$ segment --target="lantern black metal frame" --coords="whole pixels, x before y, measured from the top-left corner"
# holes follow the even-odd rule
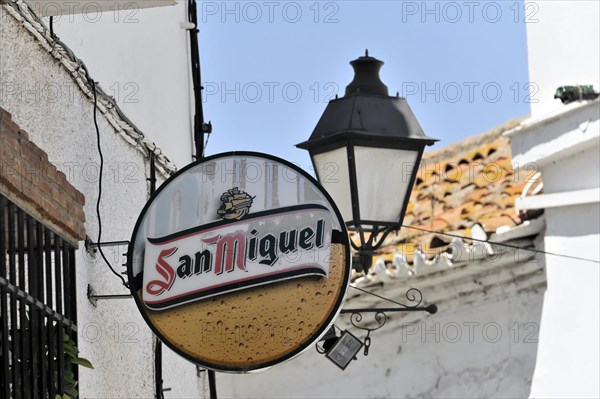
[[[318,174],[318,166],[315,162],[315,155],[346,147],[347,153],[352,215],[352,221],[346,221],[347,228],[359,234],[360,244],[350,243],[361,257],[370,257],[382,244],[390,232],[400,229],[425,147],[434,143],[436,139],[426,136],[405,99],[398,96],[389,96],[387,87],[381,80],[378,74],[384,62],[368,55],[368,49],[365,55],[351,62],[355,72],[354,80],[346,87],[345,96],[331,100],[309,139],[296,146],[310,152],[312,164]],[[360,196],[358,191],[355,147],[365,147],[412,151],[417,154],[406,194],[397,221],[379,221],[362,219],[360,212]],[[363,115],[365,109],[369,111],[368,116]]]
[[[360,199],[358,191],[357,174],[354,151],[355,147],[367,147],[415,151],[417,155],[414,168],[418,168],[425,146],[431,144],[434,140],[426,139],[400,139],[396,137],[377,135],[356,131],[348,131],[335,135],[299,144],[298,147],[311,151],[311,158],[315,171],[318,167],[314,161],[314,156],[326,152],[341,148],[346,147],[348,160],[348,176],[350,184],[352,213],[353,220],[346,222],[347,229],[358,232],[360,240],[359,247],[351,240],[351,244],[354,249],[362,253],[374,251],[380,247],[388,234],[400,228],[411,196],[406,194],[397,223],[362,219],[360,213]],[[413,187],[417,173],[411,174],[408,187]],[[369,239],[365,238],[365,233],[370,233]]]

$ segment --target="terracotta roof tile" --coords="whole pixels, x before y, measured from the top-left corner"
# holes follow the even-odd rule
[[[411,196],[404,221],[404,225],[439,232],[447,232],[465,237],[465,241],[470,241],[472,226],[479,224],[488,235],[505,226],[512,227],[523,223],[514,207],[515,199],[519,197],[528,179],[532,178],[535,172],[532,168],[521,168],[513,171],[511,150],[509,138],[502,136],[503,132],[516,126],[520,121],[516,119],[490,132],[472,137],[443,149],[425,154]],[[378,255],[389,263],[395,253],[402,253],[411,263],[418,248],[428,259],[446,250],[452,241],[452,237],[425,232],[405,227],[397,234],[390,234]]]

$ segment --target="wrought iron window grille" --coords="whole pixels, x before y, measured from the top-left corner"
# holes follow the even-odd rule
[[[64,333],[76,344],[77,338],[76,282],[75,263],[75,248],[54,231],[35,219],[14,203],[0,193],[0,365],[0,397],[54,397],[65,392],[67,379],[73,377],[77,381],[77,366],[65,367]]]

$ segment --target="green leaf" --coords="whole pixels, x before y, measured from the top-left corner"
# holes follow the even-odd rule
[[[73,364],[77,364],[84,367],[92,369],[94,368],[90,361],[84,358],[77,358],[72,361]]]
[[[74,388],[76,387],[69,387],[65,389],[65,393],[69,395],[70,397],[75,398],[77,397],[78,393],[78,391]]]
[[[63,378],[65,378],[63,379],[71,384],[72,384],[75,382],[74,378],[74,374],[72,370],[68,369],[66,370],[65,370]]]
[[[64,352],[72,358],[77,358],[78,356],[78,352],[75,348],[65,345],[64,348]]]

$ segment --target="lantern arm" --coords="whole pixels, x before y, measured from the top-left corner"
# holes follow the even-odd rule
[[[387,237],[391,232],[399,230],[399,227],[393,226],[375,226],[367,239],[365,237],[365,233],[363,228],[359,226],[359,227],[353,229],[357,231],[359,237],[360,243],[356,244],[353,240],[349,240],[353,249],[360,252],[370,252],[375,251],[380,248]]]
[[[389,234],[393,231],[399,229],[395,227],[378,227],[372,235],[369,238],[368,244],[375,250],[379,249]]]

